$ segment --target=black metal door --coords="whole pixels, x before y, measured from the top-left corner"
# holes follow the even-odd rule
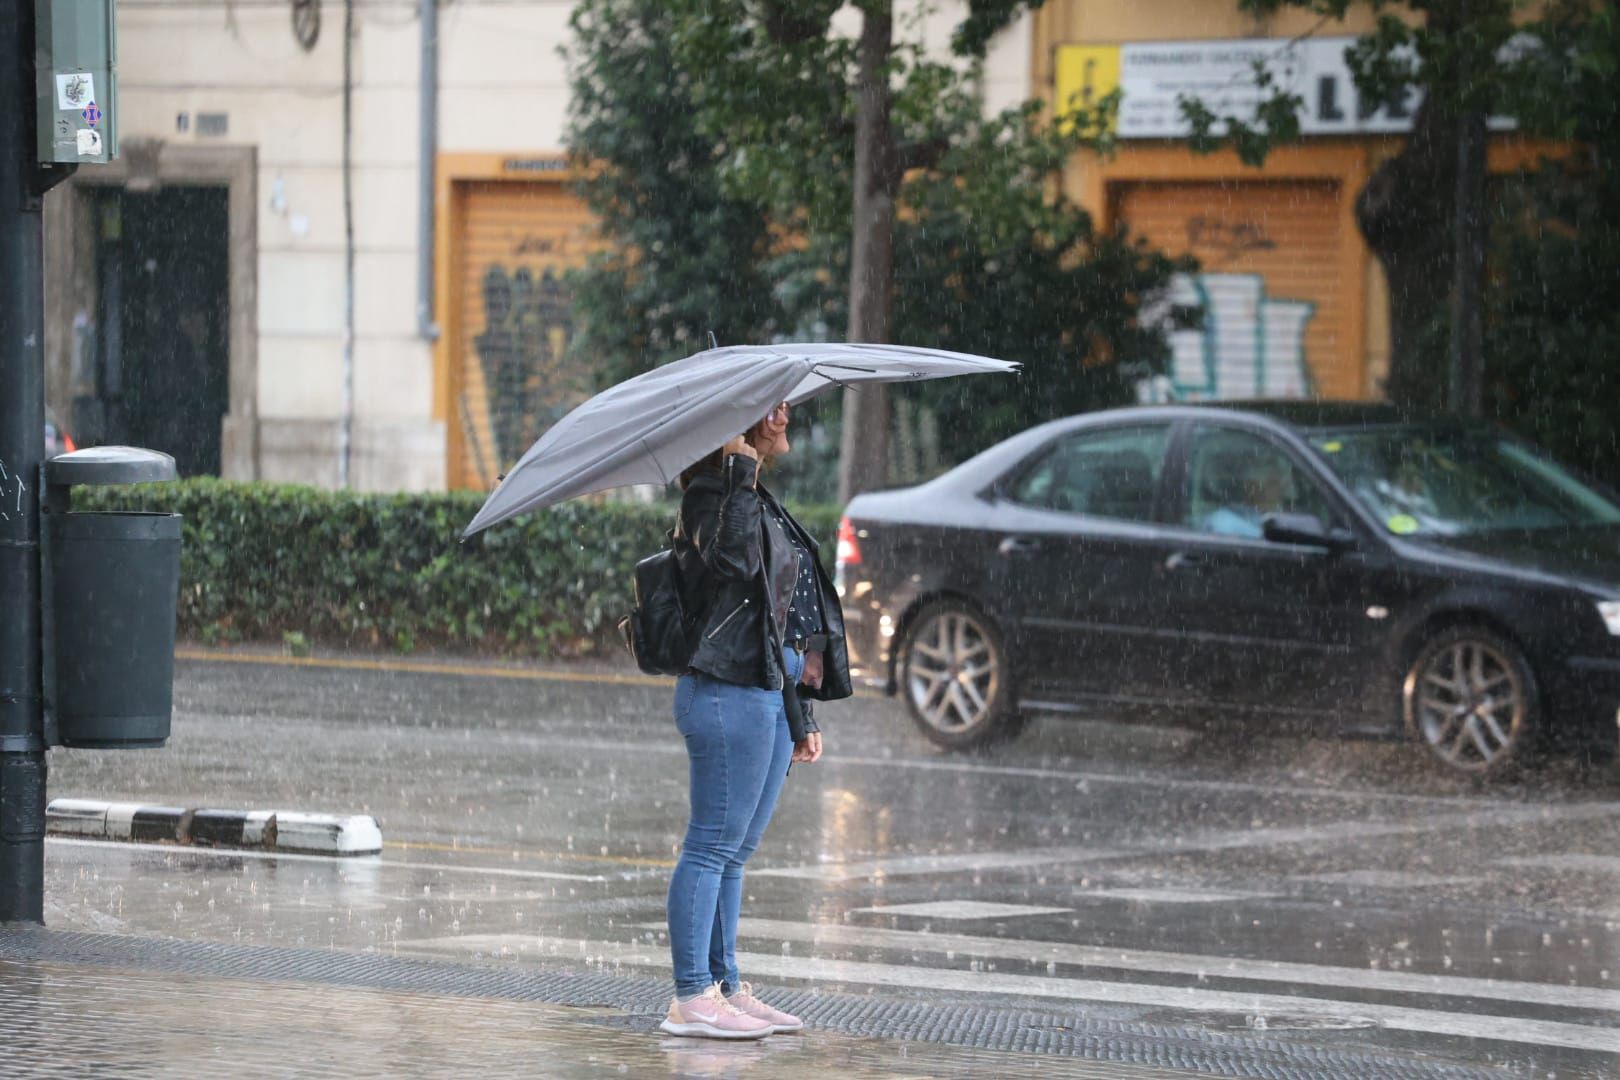
[[[172,454],[182,475],[218,474],[221,460],[221,424],[229,402],[229,326],[228,193],[225,187],[187,186],[142,193],[114,190],[101,195],[96,210],[99,291],[97,396],[102,429],[74,433],[81,441],[145,446]]]

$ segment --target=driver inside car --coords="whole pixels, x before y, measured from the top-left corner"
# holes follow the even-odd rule
[[[1262,522],[1265,516],[1285,508],[1290,486],[1286,468],[1277,458],[1269,455],[1251,460],[1242,471],[1240,489],[1222,502],[1218,508],[1206,515],[1201,524],[1204,531],[1224,535],[1259,539],[1263,534]]]

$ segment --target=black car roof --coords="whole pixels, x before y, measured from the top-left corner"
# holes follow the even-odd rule
[[[1441,413],[1415,413],[1377,402],[1242,400],[1213,402],[1126,406],[1072,415],[1028,428],[990,447],[922,486],[943,485],[954,490],[978,491],[1058,434],[1135,420],[1167,422],[1198,416],[1244,418],[1261,425],[1284,429],[1304,437],[1382,427],[1417,426],[1458,429],[1470,423]]]
[[[1306,432],[1397,426],[1453,427],[1466,425],[1467,421],[1441,413],[1406,410],[1384,403],[1339,401],[1263,400],[1235,400],[1227,401],[1131,407],[1090,414],[1095,417],[1132,414],[1169,418],[1200,414],[1246,414]]]
[[[1225,403],[1215,406],[1260,414],[1301,429],[1336,429],[1398,425],[1441,420],[1438,416],[1425,416],[1380,403],[1332,401],[1254,401]]]

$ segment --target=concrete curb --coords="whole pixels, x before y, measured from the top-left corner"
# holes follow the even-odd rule
[[[48,834],[117,841],[160,842],[231,848],[248,848],[339,857],[379,854],[383,843],[376,819],[363,815],[344,816],[283,811],[250,811],[184,808],[76,799],[57,799],[50,802],[46,810]]]

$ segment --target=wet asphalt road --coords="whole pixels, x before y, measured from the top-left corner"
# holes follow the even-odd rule
[[[813,767],[796,766],[748,880],[741,945],[745,977],[936,1001],[1037,1001],[1144,1021],[1274,1033],[1321,1044],[1393,1049],[1529,1075],[1620,1076],[1620,775],[1549,767],[1518,786],[1491,791],[1437,775],[1408,747],[1039,721],[1015,742],[975,756],[939,752],[914,731],[898,703],[866,697],[821,710],[829,757]],[[383,950],[417,956],[593,966],[645,976],[666,966],[662,897],[685,818],[685,755],[669,714],[670,688],[606,669],[528,669],[519,675],[190,660],[178,665],[174,737],[164,751],[52,753],[51,796],[375,814],[388,844],[381,859],[346,862],[52,840],[47,851],[47,917],[52,926],[232,942]]]

